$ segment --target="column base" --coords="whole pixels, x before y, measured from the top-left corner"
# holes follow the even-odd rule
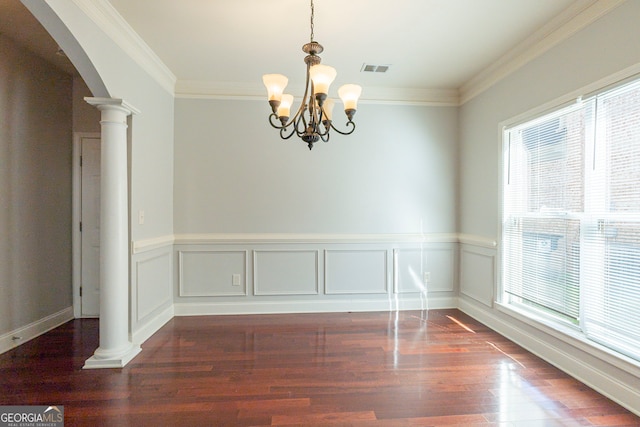
[[[141,352],[141,347],[138,345],[131,344],[128,348],[118,354],[100,355],[102,352],[100,348],[97,349],[93,356],[86,360],[83,369],[94,369],[117,368],[122,368],[126,365],[136,356]]]

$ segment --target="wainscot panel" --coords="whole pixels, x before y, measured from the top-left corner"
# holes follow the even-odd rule
[[[131,274],[131,330],[133,335],[137,334],[142,337],[138,343],[143,341],[154,332],[152,325],[158,322],[158,317],[168,309],[172,309],[173,297],[173,246],[168,244],[160,247],[152,247],[147,250],[142,250],[133,255]],[[141,331],[152,328],[151,332],[140,335]],[[164,318],[158,327],[169,319]]]
[[[164,304],[171,301],[171,252],[164,252],[146,259],[136,261],[136,285],[137,303],[136,317],[137,321],[142,320]]]
[[[254,250],[254,295],[318,295],[318,270],[319,250]]]
[[[473,299],[489,307],[493,306],[496,277],[496,250],[467,244],[462,244],[460,251],[460,263],[461,267],[460,272],[460,293]]]
[[[131,336],[135,343],[139,344],[143,342],[165,323],[173,317],[173,248],[170,242],[162,246],[156,246],[143,248],[133,255],[131,274],[132,285],[131,290]]]
[[[247,295],[247,250],[201,250],[195,249],[178,251],[179,267],[179,296],[214,296]]]
[[[426,247],[411,249],[394,249],[394,292],[399,294],[437,292],[453,292],[455,284],[456,253],[455,248],[450,245],[443,247],[430,247]]]
[[[339,250],[325,250],[325,294],[388,294],[388,275],[387,263],[388,251],[376,249],[366,250]]]

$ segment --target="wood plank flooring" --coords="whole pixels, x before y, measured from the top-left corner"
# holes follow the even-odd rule
[[[400,426],[498,426],[523,427],[546,426],[640,426],[639,418],[455,309],[398,312],[186,317],[174,318],[143,345],[143,352],[122,370],[81,370],[82,366],[98,345],[97,320],[75,320],[0,356],[0,405],[64,405],[66,426]]]

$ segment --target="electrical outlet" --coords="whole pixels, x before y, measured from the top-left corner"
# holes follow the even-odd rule
[[[145,220],[145,214],[144,210],[139,210],[139,214],[138,219],[139,225],[143,225]]]
[[[241,284],[241,275],[239,274],[233,274],[232,277],[232,286],[240,286]]]
[[[431,279],[431,273],[429,272],[424,272],[423,275],[423,280],[426,285]]]

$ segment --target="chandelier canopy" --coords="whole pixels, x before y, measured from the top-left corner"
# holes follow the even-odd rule
[[[338,93],[344,105],[344,110],[348,120],[346,124],[347,128],[344,132],[335,128],[332,122],[332,111],[335,103],[328,95],[329,87],[336,77],[337,73],[333,67],[321,64],[321,59],[318,55],[323,52],[323,46],[314,40],[314,4],[311,0],[310,41],[301,48],[308,55],[303,59],[307,66],[305,90],[300,107],[291,119],[290,113],[293,102],[293,95],[283,93],[288,81],[286,76],[279,74],[267,74],[262,77],[268,92],[268,99],[272,112],[269,116],[269,122],[275,128],[280,130],[281,139],[288,139],[295,134],[305,142],[311,151],[313,144],[321,140],[326,143],[329,139],[331,129],[343,135],[348,135],[354,132],[355,126],[353,119],[362,89],[360,85],[347,84],[340,87]]]

